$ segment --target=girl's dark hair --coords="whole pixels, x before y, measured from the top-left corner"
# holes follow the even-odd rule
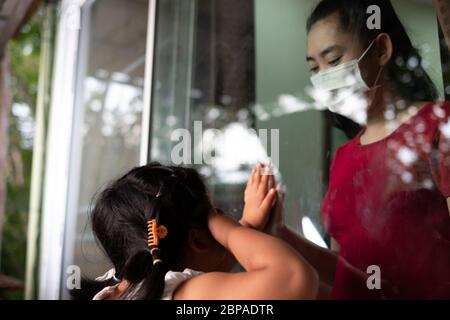
[[[393,87],[398,94],[409,101],[434,101],[438,99],[438,95],[436,87],[427,73],[422,66],[422,59],[418,51],[413,45],[404,27],[394,9],[390,0],[322,0],[314,9],[307,22],[307,31],[309,32],[315,23],[334,14],[338,14],[342,31],[349,32],[358,37],[361,44],[366,48],[380,33],[386,33],[391,37],[393,45],[393,56],[391,61],[388,66],[388,75]],[[367,8],[372,5],[376,5],[380,8],[381,16],[381,29],[368,29],[367,24],[368,15]]]
[[[164,278],[167,270],[183,270],[179,260],[184,251],[189,230],[194,227],[207,228],[207,219],[212,207],[205,185],[200,176],[194,169],[171,166],[164,166],[158,163],[152,163],[147,165],[134,168],[118,180],[113,182],[103,191],[98,196],[91,214],[91,221],[93,231],[115,268],[117,278],[128,280],[131,285],[124,294],[134,293],[134,299],[160,299],[164,289]],[[147,221],[155,218],[168,229],[168,235],[159,242],[159,250],[154,250],[152,255],[147,244]],[[73,299],[92,299],[95,294],[107,285],[114,284],[111,279],[103,282],[83,279],[80,289],[71,291]],[[162,259],[163,263],[152,264],[154,258]],[[140,288],[136,286],[142,282]]]

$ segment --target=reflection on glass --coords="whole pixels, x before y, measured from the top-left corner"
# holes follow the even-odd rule
[[[160,2],[158,7],[157,36],[155,63],[155,86],[153,96],[151,159],[167,163],[176,163],[172,156],[172,150],[181,142],[172,134],[178,129],[187,129],[191,134],[188,153],[188,161],[183,163],[194,166],[205,176],[217,206],[237,217],[241,214],[243,191],[251,168],[259,160],[267,160],[267,154],[255,134],[247,130],[255,126],[252,108],[254,101],[254,8],[253,1],[219,0],[214,1],[204,0],[193,1],[172,0]],[[195,123],[201,124],[199,130],[194,127]]]
[[[108,182],[139,164],[139,156],[141,129],[141,116],[143,101],[144,63],[147,21],[147,1],[97,0],[84,12],[90,20],[82,30],[82,43],[87,43],[81,51],[87,54],[80,56],[80,61],[85,61],[85,75],[78,80],[81,84],[81,91],[78,95],[82,109],[82,119],[81,139],[82,143],[79,185],[76,238],[73,264],[80,266],[83,274],[94,277],[105,272],[109,262],[103,256],[94,239],[88,223],[88,214],[93,195]]]

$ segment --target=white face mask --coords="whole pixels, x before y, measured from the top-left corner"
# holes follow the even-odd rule
[[[334,112],[338,113],[345,116],[362,125],[366,124],[367,116],[367,100],[364,93],[370,89],[362,77],[359,63],[364,57],[373,45],[375,39],[364,52],[359,59],[355,59],[320,72],[312,76],[311,79],[314,89],[311,94],[316,102],[319,109],[327,108]],[[382,71],[381,67],[374,85],[375,86]]]

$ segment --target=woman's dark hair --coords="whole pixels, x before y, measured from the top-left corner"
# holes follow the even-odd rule
[[[189,231],[193,227],[207,228],[207,219],[212,207],[205,185],[200,176],[194,169],[171,166],[164,166],[158,163],[152,163],[147,165],[134,168],[118,180],[113,182],[104,190],[98,196],[91,214],[91,220],[93,232],[116,269],[116,278],[128,280],[131,285],[123,296],[133,292],[134,299],[160,299],[164,289],[164,278],[167,270],[182,270],[180,263],[180,258],[184,251]],[[147,244],[147,221],[156,218],[159,225],[165,225],[169,234],[159,242],[159,250],[153,250],[153,256]],[[80,289],[71,291],[73,299],[92,299],[95,294],[105,286],[113,284],[111,279],[102,282],[83,279]],[[152,261],[157,258],[164,262],[153,265]],[[142,282],[141,287],[136,286]]]
[[[438,95],[436,87],[422,65],[422,58],[418,51],[413,45],[404,27],[389,0],[321,0],[313,11],[307,21],[307,31],[309,32],[315,23],[334,14],[338,14],[341,30],[357,36],[362,46],[367,47],[380,33],[386,33],[391,37],[393,45],[393,54],[392,59],[387,68],[389,79],[396,93],[410,102],[417,101],[434,101],[438,99]],[[339,115],[326,113],[333,125],[343,130],[350,139],[360,131],[361,127],[349,119]],[[367,8],[372,5],[380,7],[381,17],[381,29],[368,29],[367,24],[368,15]]]

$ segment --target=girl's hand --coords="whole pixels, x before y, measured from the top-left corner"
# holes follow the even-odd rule
[[[242,225],[260,230],[264,229],[269,219],[271,209],[275,203],[277,196],[277,192],[273,187],[275,182],[268,166],[264,166],[259,163],[252,171],[245,190],[244,199],[245,204],[242,217],[240,221]]]

